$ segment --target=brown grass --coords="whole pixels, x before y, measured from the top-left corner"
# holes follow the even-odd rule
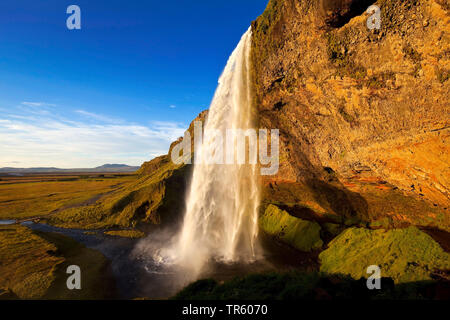
[[[55,268],[65,260],[61,257],[57,257],[52,254],[57,250],[56,246],[46,241],[27,228],[19,225],[12,226],[0,226],[0,288],[7,288],[14,292],[19,298],[39,298],[44,295],[55,279]]]
[[[107,259],[100,252],[85,247],[74,240],[61,234],[33,231],[26,227],[19,225],[11,225],[7,226],[0,226],[0,300],[9,298],[32,299],[101,299],[115,297],[115,287]],[[75,265],[80,266],[82,290],[69,290],[65,284],[68,276],[66,272],[68,265]],[[2,296],[2,292],[10,293]]]
[[[92,175],[70,176],[66,175],[56,176],[32,176],[17,178],[2,178],[0,186],[0,219],[21,219],[47,215],[59,209],[72,207],[84,204],[94,197],[113,191],[120,189],[123,185],[135,179],[134,175],[100,175]]]
[[[137,230],[113,230],[111,231],[106,231],[105,234],[107,235],[121,237],[137,239],[135,238],[141,238],[145,236],[145,233],[141,231]]]

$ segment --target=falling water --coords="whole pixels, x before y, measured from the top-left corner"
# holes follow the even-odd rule
[[[259,203],[259,189],[257,179],[257,166],[252,164],[237,164],[209,165],[196,163],[194,167],[190,188],[187,195],[185,219],[177,241],[172,252],[179,264],[189,268],[193,274],[199,273],[207,262],[213,260],[227,262],[249,262],[255,259],[257,252],[257,211]],[[205,132],[202,145],[197,151],[200,162],[210,156],[220,152],[219,148],[223,147],[213,136],[208,134],[211,130],[244,129],[254,128],[253,114],[251,105],[250,70],[251,29],[249,28],[230,57],[222,74],[211,105],[205,127]]]

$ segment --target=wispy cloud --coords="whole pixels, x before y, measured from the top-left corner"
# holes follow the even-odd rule
[[[87,118],[98,121],[110,123],[120,123],[124,121],[110,117],[95,113],[90,112],[83,110],[75,110],[75,112]]]
[[[27,102],[25,101],[20,104],[31,107],[54,107],[57,105],[43,102]]]
[[[19,161],[22,167],[41,166],[52,166],[65,168],[78,167],[92,167],[107,163],[126,163],[132,165],[138,165],[156,156],[167,153],[170,143],[183,135],[186,126],[180,123],[155,121],[151,122],[147,125],[136,124],[83,110],[76,110],[77,114],[95,119],[95,123],[77,120],[69,120],[63,117],[45,114],[35,114],[28,116],[14,114],[0,115],[0,167]]]
[[[24,101],[26,102],[22,102],[17,107],[16,106],[17,110],[22,111],[22,115],[28,116],[33,115],[49,115],[54,114],[56,105],[54,104],[43,102],[28,102]]]
[[[176,105],[170,105],[169,108],[174,109],[176,108]]]

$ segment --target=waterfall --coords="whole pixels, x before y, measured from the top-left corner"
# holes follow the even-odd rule
[[[194,163],[193,174],[186,201],[186,211],[183,223],[175,245],[171,251],[178,264],[189,268],[193,274],[199,273],[207,262],[212,260],[227,262],[250,262],[256,258],[258,229],[257,222],[258,216],[257,212],[260,199],[258,177],[258,172],[256,164],[204,164],[207,157],[222,152],[218,149],[223,147],[210,132],[219,130],[224,132],[228,129],[247,129],[255,127],[252,105],[250,69],[251,28],[249,28],[231,55],[221,76],[213,99],[210,108],[204,129],[203,144],[196,152],[200,163]],[[236,140],[231,145],[236,147]]]

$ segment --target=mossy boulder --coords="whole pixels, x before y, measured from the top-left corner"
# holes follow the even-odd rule
[[[264,232],[297,249],[306,252],[321,248],[323,244],[323,242],[320,237],[320,232],[321,228],[318,223],[305,220],[292,216],[287,212],[278,208],[277,206],[270,204],[266,209],[263,215],[260,217],[259,222],[260,227]]]
[[[391,277],[396,283],[402,283],[431,280],[431,274],[439,270],[450,270],[450,255],[443,250],[430,236],[415,227],[410,227],[405,229],[395,229],[387,231],[382,229],[378,230],[370,230],[362,228],[351,228],[347,229],[329,243],[329,247],[318,256],[321,264],[320,271],[327,273],[349,275],[356,279],[369,276],[366,272],[368,266],[377,265],[381,268],[381,277]]]

